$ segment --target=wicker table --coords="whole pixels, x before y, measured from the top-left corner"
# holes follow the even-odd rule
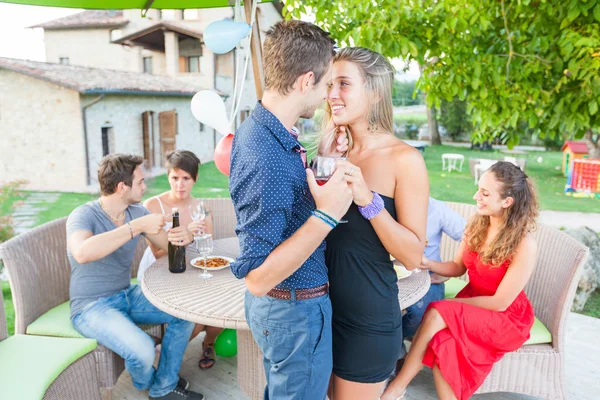
[[[262,399],[264,394],[265,380],[261,352],[252,337],[244,315],[244,295],[246,288],[244,281],[235,278],[229,268],[211,272],[214,276],[206,280],[199,277],[201,270],[189,266],[185,272],[180,274],[172,274],[167,269],[167,257],[161,257],[145,273],[141,286],[144,294],[151,303],[161,310],[177,317],[197,323],[233,329],[237,329],[238,351],[238,382],[245,393],[252,399]],[[398,281],[401,308],[405,308],[415,303],[427,293],[430,283],[428,273],[420,272]],[[215,240],[213,254],[235,258],[239,252],[238,238]],[[187,262],[197,256],[194,250],[188,249]]]

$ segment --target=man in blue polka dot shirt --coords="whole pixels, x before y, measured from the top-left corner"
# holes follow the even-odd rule
[[[318,186],[311,171],[306,169],[304,150],[292,129],[298,118],[312,118],[317,108],[326,98],[332,58],[334,54],[334,43],[329,35],[313,24],[293,20],[278,23],[268,32],[264,45],[265,93],[252,114],[239,128],[234,138],[231,156],[230,190],[238,221],[236,229],[240,242],[240,255],[230,268],[238,278],[245,278],[248,289],[245,300],[246,318],[256,341],[263,353],[267,383],[265,399],[279,400],[292,399],[320,400],[325,399],[332,368],[331,309],[327,284],[328,278],[324,258],[324,238],[346,212],[352,201],[352,193],[346,181],[344,168],[340,167],[325,185]],[[337,150],[346,150],[347,142],[340,138]]]

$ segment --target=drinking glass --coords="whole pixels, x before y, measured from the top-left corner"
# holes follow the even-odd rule
[[[213,275],[208,272],[206,267],[207,263],[207,257],[213,250],[213,239],[211,234],[203,234],[205,235],[195,236],[194,240],[197,252],[204,258],[204,266],[202,267],[203,271],[199,276],[201,278],[207,279],[212,277]]]
[[[311,169],[313,170],[316,181],[319,186],[324,185],[331,177],[334,173],[336,169],[336,160],[346,160],[346,157],[337,157],[315,156],[311,162]],[[343,223],[347,223],[347,220],[342,219],[338,222]]]
[[[193,221],[202,221],[205,219],[206,215],[206,208],[202,200],[198,200],[200,201],[195,202],[195,204],[189,205],[188,208],[191,217]]]

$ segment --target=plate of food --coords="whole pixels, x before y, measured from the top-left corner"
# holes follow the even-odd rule
[[[231,262],[235,261],[231,258],[223,256],[208,256],[207,259],[207,264],[206,269],[214,271],[224,269],[229,267]],[[204,267],[204,257],[197,257],[190,261],[191,265],[196,268],[203,269]]]
[[[412,271],[406,269],[403,265],[398,262],[394,262],[394,269],[396,272],[397,276],[399,280],[402,279],[409,277],[412,273]]]

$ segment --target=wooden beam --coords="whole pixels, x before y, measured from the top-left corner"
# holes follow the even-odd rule
[[[262,53],[262,48],[258,17],[258,7],[256,11],[255,21],[252,27],[252,36],[250,44],[251,48],[252,66],[257,98],[259,101],[262,97],[264,89],[264,75]],[[252,20],[251,16],[252,10],[252,0],[245,0],[244,5],[246,20],[248,23]]]

